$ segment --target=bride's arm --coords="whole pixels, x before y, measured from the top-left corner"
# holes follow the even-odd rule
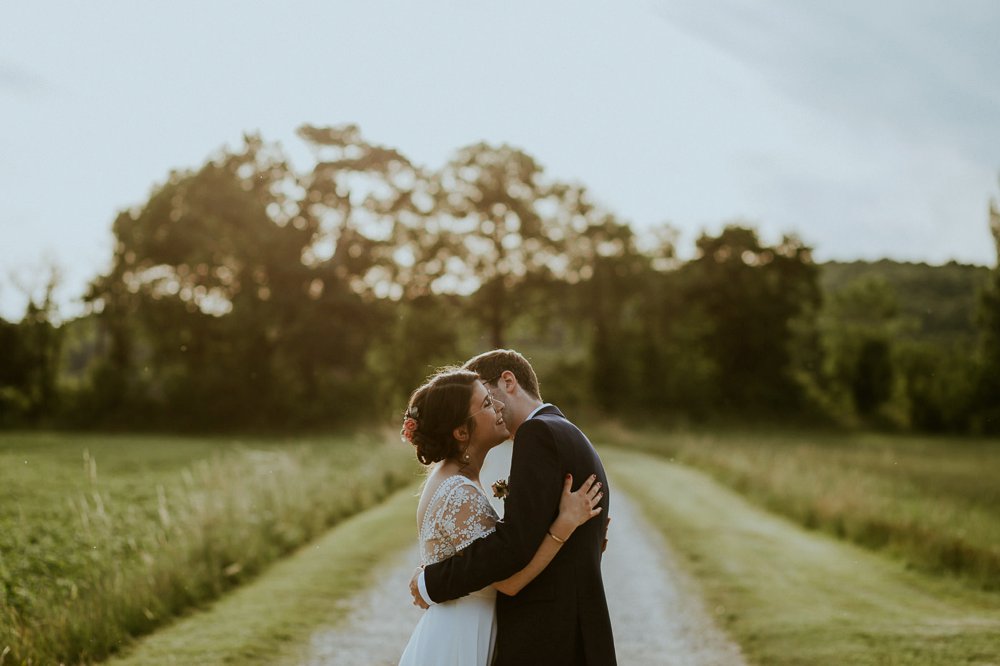
[[[527,566],[509,578],[491,584],[495,589],[509,596],[515,595],[543,571],[554,558],[563,544],[571,535],[576,528],[600,513],[602,509],[596,506],[603,496],[600,483],[595,483],[597,475],[591,475],[576,492],[570,492],[572,477],[567,475],[560,503],[560,512]]]

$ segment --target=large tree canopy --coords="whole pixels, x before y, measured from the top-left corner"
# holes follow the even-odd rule
[[[176,172],[153,195],[142,209],[121,214],[114,224],[116,246],[112,271],[95,282],[90,296],[113,332],[127,329],[126,319],[140,326],[120,335],[129,342],[116,355],[117,370],[135,376],[137,367],[146,394],[198,422],[223,424],[245,420],[247,412],[272,421],[292,411],[295,402],[308,401],[320,405],[326,388],[352,382],[363,369],[367,335],[379,319],[378,312],[365,306],[366,276],[378,262],[377,241],[356,231],[356,212],[350,199],[338,193],[337,180],[382,167],[365,160],[367,147],[355,133],[344,133],[351,143],[340,150],[362,153],[357,159],[319,163],[310,178],[298,178],[277,149],[249,136],[240,151],[225,152],[195,172]],[[351,406],[342,401],[327,403],[323,409],[349,411]]]
[[[517,147],[476,143],[462,148],[437,170],[415,164],[397,149],[369,142],[355,125],[300,127],[313,159],[305,169],[295,170],[278,146],[249,135],[237,148],[223,150],[198,168],[172,172],[143,205],[121,212],[113,223],[115,247],[109,272],[95,279],[88,295],[92,315],[67,338],[86,341],[86,354],[70,349],[76,373],[65,409],[108,423],[200,428],[326,426],[398,409],[412,389],[439,364],[453,363],[490,347],[513,346],[529,353],[541,374],[547,397],[613,414],[754,417],[890,418],[889,423],[934,428],[993,428],[1000,360],[1000,281],[996,269],[981,299],[979,355],[966,362],[942,344],[954,330],[971,339],[971,328],[954,325],[969,308],[953,302],[939,318],[913,316],[929,311],[926,300],[968,289],[978,277],[956,265],[945,282],[930,282],[920,266],[904,267],[907,289],[892,281],[847,283],[867,268],[841,264],[840,283],[824,306],[811,249],[791,235],[769,245],[753,229],[737,223],[698,238],[695,258],[681,262],[675,253],[676,231],[667,226],[641,233],[595,202],[585,186],[550,177],[532,155]],[[52,413],[62,394],[55,375],[62,335],[42,308],[17,325],[0,323],[7,361],[0,377],[0,408]],[[1000,254],[1000,215],[994,202],[990,220]],[[899,333],[919,329],[903,346]]]

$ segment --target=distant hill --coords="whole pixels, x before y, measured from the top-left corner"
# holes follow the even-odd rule
[[[884,259],[879,261],[831,262],[820,264],[820,282],[824,293],[834,293],[860,278],[881,277],[895,292],[901,316],[914,323],[913,339],[944,344],[971,344],[976,338],[975,318],[980,290],[987,284],[990,268],[953,262],[939,266],[922,263],[907,263]]]

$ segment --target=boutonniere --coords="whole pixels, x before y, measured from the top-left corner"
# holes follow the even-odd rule
[[[497,499],[505,500],[509,493],[508,482],[506,479],[500,479],[492,484],[493,494]]]

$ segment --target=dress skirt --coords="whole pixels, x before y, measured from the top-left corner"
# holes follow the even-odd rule
[[[489,666],[492,660],[496,633],[496,616],[495,609],[496,591],[492,588],[486,588],[462,598],[434,605],[425,611],[413,632],[399,662],[399,666]]]

